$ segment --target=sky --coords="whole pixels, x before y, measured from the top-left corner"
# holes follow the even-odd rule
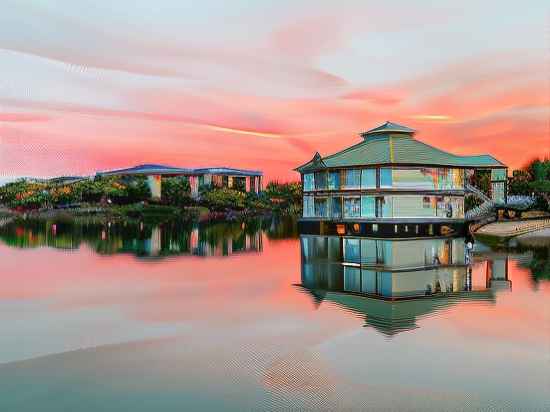
[[[116,0],[3,0],[0,16],[0,182],[19,176],[89,175],[96,171],[154,162],[183,167],[225,166],[263,170],[267,180],[292,181],[300,177],[292,169],[311,159],[316,151],[326,156],[360,141],[358,133],[390,120],[417,129],[417,139],[457,154],[489,153],[513,168],[520,167],[534,157],[550,155],[550,8],[545,1],[380,1],[200,0]]]

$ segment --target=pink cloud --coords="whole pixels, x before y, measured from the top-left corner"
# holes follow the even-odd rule
[[[10,113],[0,112],[0,122],[41,122],[50,120],[50,117],[45,115],[29,113]]]

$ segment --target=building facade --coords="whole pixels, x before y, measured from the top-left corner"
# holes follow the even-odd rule
[[[507,169],[505,165],[489,155],[471,156],[458,156],[425,144],[414,138],[415,131],[407,127],[387,122],[382,125],[361,134],[363,141],[337,153],[324,157],[316,153],[312,160],[296,169],[301,175],[303,187],[303,222],[406,223],[459,223],[465,221],[464,206],[464,195],[473,188],[467,184],[470,177],[478,168],[491,170],[492,199],[505,201]],[[420,229],[414,225],[404,229],[406,233],[418,235]]]
[[[160,199],[162,190],[162,177],[181,177],[189,181],[191,196],[196,199],[199,195],[199,188],[202,186],[207,187],[230,188],[246,192],[252,192],[259,193],[263,187],[263,174],[261,171],[238,169],[224,167],[204,168],[182,168],[163,165],[151,164],[145,164],[128,168],[99,172],[95,175],[99,177],[106,176],[146,176],[152,199]]]

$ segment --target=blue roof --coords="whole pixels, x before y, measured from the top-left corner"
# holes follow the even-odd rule
[[[109,171],[97,172],[98,177],[99,176],[126,175],[148,175],[152,174],[161,175],[178,174],[183,175],[188,174],[192,174],[193,169],[173,167],[164,165],[154,164],[143,164],[128,168],[111,170]]]
[[[262,171],[239,169],[223,167],[214,167],[212,168],[199,168],[193,170],[198,174],[214,174],[219,175],[252,176],[261,176],[263,175]]]
[[[214,174],[223,175],[246,176],[262,176],[262,171],[257,171],[222,167],[206,168],[182,168],[157,164],[143,164],[132,167],[107,171],[97,172],[97,176],[130,175],[195,175]]]

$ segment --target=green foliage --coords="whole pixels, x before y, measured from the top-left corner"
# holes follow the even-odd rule
[[[246,197],[245,193],[227,188],[217,188],[207,191],[202,194],[201,202],[210,209],[216,211],[223,211],[228,209],[239,210],[243,210],[246,206]]]
[[[514,171],[512,176],[509,180],[509,194],[514,195],[530,195],[534,194],[536,199],[536,208],[544,210],[550,210],[550,159],[536,159],[532,161],[523,169]]]
[[[191,203],[190,190],[190,186],[187,180],[181,177],[173,177],[169,178],[164,178],[162,181],[161,192],[161,196],[164,202],[168,204],[175,205],[187,205]]]
[[[477,188],[483,192],[488,196],[490,195],[491,191],[491,174],[490,170],[476,170],[472,177],[472,185]]]
[[[466,195],[464,201],[464,211],[467,212],[479,206],[484,202],[476,196],[470,195]]]
[[[88,179],[69,184],[57,184],[49,182],[36,182],[22,179],[0,187],[0,202],[11,208],[32,209],[85,202],[90,203],[96,203],[108,198],[117,204],[124,204],[133,203],[145,200],[150,197],[150,192],[145,179],[141,177],[134,178],[123,181],[115,177]]]
[[[272,209],[283,214],[300,214],[302,207],[302,187],[300,182],[294,182],[281,184],[275,181],[268,184],[264,193],[268,200]]]
[[[20,180],[0,187],[0,203],[12,208],[25,210],[64,205],[93,204],[109,201],[115,206],[132,205],[150,201],[150,192],[145,176],[122,177],[111,177],[98,177],[94,179],[85,179],[69,184],[59,184],[49,181],[39,182]],[[268,184],[266,190],[258,194],[226,188],[201,188],[201,199],[198,203],[190,197],[190,188],[187,180],[180,177],[162,179],[162,204],[178,207],[201,205],[215,212],[242,211],[246,214],[268,211],[285,215],[299,214],[301,210],[301,183],[288,183],[280,184],[274,181]],[[129,208],[126,215],[142,216],[144,211]]]

